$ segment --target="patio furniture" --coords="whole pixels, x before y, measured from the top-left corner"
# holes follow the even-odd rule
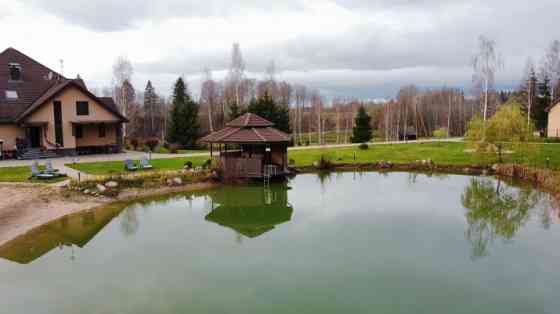
[[[138,168],[134,163],[132,160],[128,159],[126,160],[125,161],[125,170],[130,171],[134,171],[138,170]]]
[[[140,159],[140,169],[153,169],[153,165],[151,165],[147,157],[146,158],[145,156]]]
[[[47,161],[45,170],[41,172],[51,174],[58,174],[59,172],[59,170],[58,169],[54,169],[51,161]]]
[[[33,162],[31,166],[31,174],[32,174],[30,179],[34,178],[41,179],[51,179],[58,175],[56,175],[51,173],[46,173],[39,170],[38,164],[37,162]]]

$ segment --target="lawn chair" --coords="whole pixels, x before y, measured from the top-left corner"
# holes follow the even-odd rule
[[[132,160],[128,159],[126,160],[125,161],[125,170],[130,171],[134,171],[138,170],[138,167],[134,164]]]
[[[49,174],[57,175],[59,174],[59,170],[58,169],[54,169],[51,161],[47,161],[46,165],[46,169],[43,171],[41,172]]]
[[[32,174],[30,179],[34,178],[41,179],[51,179],[55,177],[55,175],[53,174],[45,173],[40,171],[38,167],[38,163],[37,162],[33,162],[31,166],[31,174]]]
[[[145,156],[140,159],[140,168],[148,170],[149,169],[153,169],[153,165],[151,165],[148,159]]]

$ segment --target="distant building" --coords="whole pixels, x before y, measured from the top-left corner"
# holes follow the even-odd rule
[[[556,138],[560,137],[560,99],[558,99],[552,103],[554,104],[548,108],[547,109],[548,114],[548,118],[547,137],[556,137]]]
[[[118,152],[122,143],[122,126],[127,120],[119,111],[112,98],[95,96],[89,91],[81,78],[68,79],[13,48],[8,48],[0,54],[0,139],[3,143],[2,148],[4,157],[34,158],[104,152]]]

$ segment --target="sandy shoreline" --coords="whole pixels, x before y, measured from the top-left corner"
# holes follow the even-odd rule
[[[146,197],[201,190],[209,189],[219,185],[212,182],[202,182],[176,187],[165,187],[150,190],[134,189],[125,190],[116,198],[96,198],[69,191],[63,188],[33,184],[0,184],[0,246],[21,235],[49,222],[65,216],[115,202],[130,201]]]

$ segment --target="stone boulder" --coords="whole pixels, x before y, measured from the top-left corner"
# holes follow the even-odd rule
[[[105,187],[108,188],[112,189],[113,188],[117,188],[119,186],[118,182],[114,181],[109,181],[105,183]]]
[[[104,185],[98,184],[97,183],[96,187],[99,193],[104,193],[107,189]]]

